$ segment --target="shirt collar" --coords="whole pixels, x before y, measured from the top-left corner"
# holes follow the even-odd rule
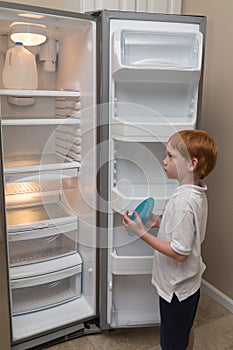
[[[201,180],[199,186],[195,185],[188,184],[186,185],[180,185],[177,187],[176,188],[173,193],[174,196],[184,193],[193,192],[199,194],[201,194],[207,191],[207,185],[202,181]]]

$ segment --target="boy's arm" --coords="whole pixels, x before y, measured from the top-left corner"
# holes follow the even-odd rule
[[[137,212],[134,212],[136,219],[136,221],[132,221],[128,216],[128,211],[126,211],[124,215],[123,224],[126,230],[130,231],[128,232],[133,232],[139,236],[139,237],[153,248],[163,254],[179,262],[183,262],[187,259],[187,255],[182,255],[176,252],[171,248],[170,243],[161,240],[156,237],[153,236],[147,232],[145,230]]]
[[[154,236],[153,236],[147,232],[143,231],[145,232],[140,235],[140,238],[148,244],[153,248],[163,254],[179,262],[183,262],[187,259],[187,255],[183,255],[179,254],[172,249],[170,245],[170,243],[163,241]]]

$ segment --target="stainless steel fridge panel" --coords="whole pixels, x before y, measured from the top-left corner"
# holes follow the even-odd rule
[[[0,255],[1,259],[0,264],[1,288],[0,295],[0,330],[1,348],[5,350],[10,349],[11,340],[10,311],[9,288],[8,262],[7,249],[6,233],[5,200],[4,193],[3,172],[3,168],[2,159],[0,156]],[[1,128],[0,131],[0,154],[2,154],[2,141]]]

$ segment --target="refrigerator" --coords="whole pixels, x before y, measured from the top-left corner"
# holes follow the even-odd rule
[[[1,202],[0,261],[1,276],[0,295],[0,336],[4,349],[37,349],[83,335],[119,328],[160,325],[158,296],[151,282],[153,249],[134,235],[125,231],[122,226],[123,213],[127,209],[131,213],[138,204],[148,196],[155,199],[154,214],[161,215],[170,195],[177,184],[174,180],[167,179],[163,171],[162,162],[169,137],[178,130],[198,128],[200,120],[206,19],[202,16],[190,16],[109,11],[105,10],[84,14],[57,11],[49,9],[0,2],[0,51],[1,173],[0,198]],[[2,77],[7,51],[15,45],[10,37],[13,22],[33,23],[42,25],[46,34],[46,42],[35,46],[24,46],[35,56],[39,86],[35,89],[6,88],[3,84]]]

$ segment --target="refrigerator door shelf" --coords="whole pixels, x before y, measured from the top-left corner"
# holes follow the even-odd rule
[[[123,186],[115,187],[112,190],[112,206],[113,210],[119,213],[123,214],[125,210],[133,211],[145,198],[149,197],[153,197],[155,200],[154,213],[159,215],[163,212],[165,204],[170,196],[174,189],[174,184],[159,184],[155,185],[147,184],[135,184],[131,183],[131,186],[127,185]]]
[[[117,275],[134,275],[151,274],[152,269],[152,265],[153,253],[149,256],[126,256],[118,255],[116,250],[114,248],[114,250],[111,254],[111,270],[112,274]]]
[[[192,118],[190,118],[190,122],[187,118],[177,117],[166,118],[149,116],[147,117],[136,117],[134,118],[125,116],[127,117],[118,118],[114,117],[112,127],[112,137],[118,140],[128,142],[166,142],[172,134],[180,130],[187,129],[192,130],[195,126],[195,120]]]
[[[201,33],[195,30],[194,32],[186,32],[182,30],[182,24],[176,24],[177,28],[173,28],[172,32],[169,28],[164,30],[158,29],[153,31],[127,30],[116,30],[113,35],[114,58],[113,61],[113,73],[123,67],[132,67],[145,70],[150,69],[187,70],[201,70],[202,48],[203,37]],[[178,32],[178,26],[180,27]]]
[[[10,268],[10,277],[11,281],[16,280],[25,279],[29,279],[35,277],[41,276],[48,275],[48,279],[50,274],[57,273],[61,273],[60,278],[64,270],[69,269],[78,265],[82,264],[82,260],[80,255],[76,251],[76,253],[68,256],[62,257],[48,261],[39,262],[34,264],[22,266],[15,266]]]
[[[68,269],[40,276],[32,277],[16,280],[11,280],[12,298],[12,306],[13,316],[37,311],[56,306],[62,303],[66,303],[81,296],[81,275],[82,269],[81,264]]]
[[[150,308],[146,309],[144,307],[141,311],[135,310],[118,310],[113,308],[111,311],[111,327],[113,328],[136,327],[144,325],[143,326],[143,327],[159,325],[160,324],[160,320],[158,316],[158,311]]]
[[[113,238],[113,242],[114,250],[117,256],[120,257],[126,256],[130,258],[131,257],[135,257],[133,258],[144,256],[149,256],[149,257],[153,256],[154,252],[153,248],[149,245],[147,244],[136,235],[135,234],[131,234],[129,235],[124,229],[123,231],[122,222],[122,215],[121,217],[121,222],[120,220],[115,224],[119,227],[118,228],[114,228]],[[153,231],[152,235],[156,235],[156,231],[158,230],[153,230]]]
[[[111,309],[110,324],[113,327],[128,327],[154,325],[159,324],[160,320],[159,313],[159,298],[157,293],[151,282],[151,273],[146,275],[113,275],[112,283],[113,285],[113,296],[112,294],[113,301]],[[128,293],[124,293],[126,289]]]

